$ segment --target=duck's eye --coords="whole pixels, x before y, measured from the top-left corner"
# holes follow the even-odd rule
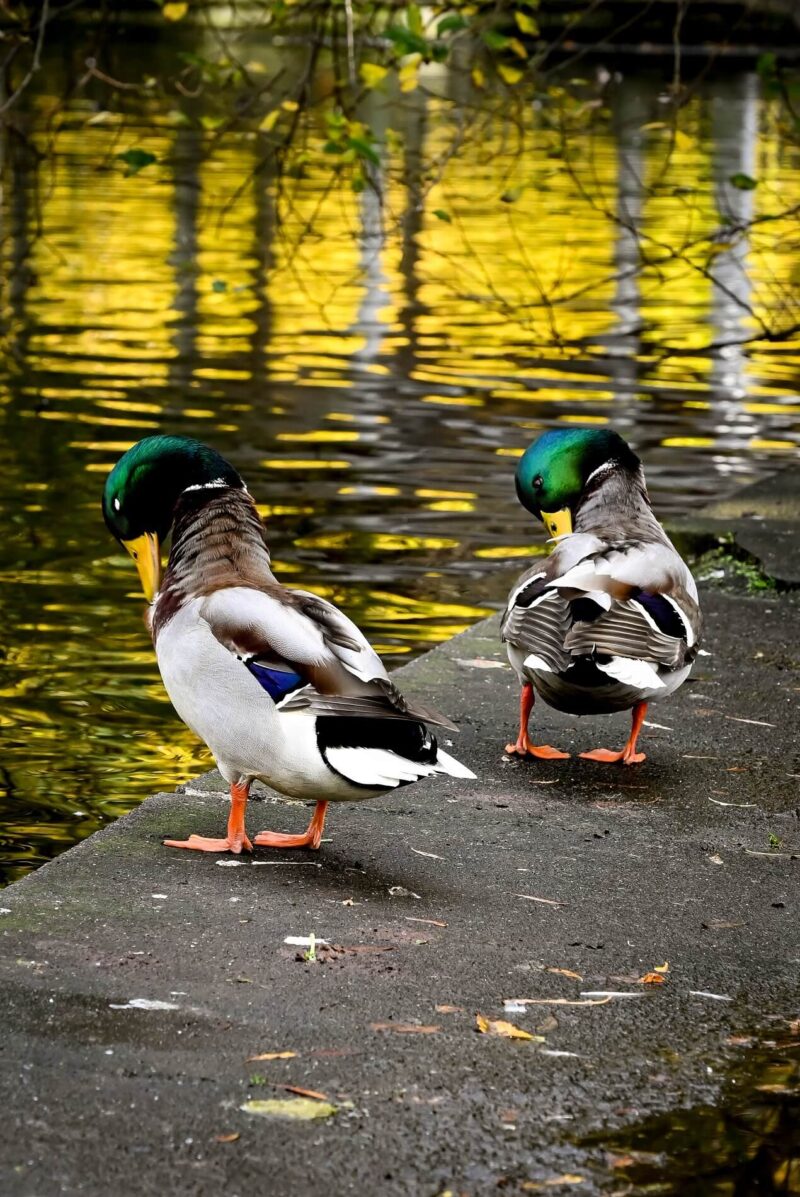
[[[541,475],[537,475],[533,480],[533,485],[534,489],[538,491],[542,489],[544,484],[543,478]]]

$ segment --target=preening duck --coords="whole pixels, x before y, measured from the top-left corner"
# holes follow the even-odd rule
[[[164,685],[180,718],[208,745],[231,792],[231,808],[225,837],[164,841],[168,846],[214,852],[253,850],[245,831],[245,810],[251,783],[258,778],[284,795],[317,801],[308,830],[296,836],[264,831],[253,839],[258,846],[319,848],[328,802],[366,800],[435,773],[470,779],[475,774],[440,748],[425,722],[454,726],[437,712],[407,703],[360,630],[331,603],[308,592],[285,589],[272,573],[263,524],[241,477],[216,451],[192,439],[153,435],[126,451],[106,480],[103,513],[110,531],[134,558],[149,606],[148,620]],[[173,533],[166,572],[161,578],[161,545]]]
[[[599,749],[579,754],[592,760],[633,764],[646,759],[635,747],[649,702],[671,695],[687,678],[699,647],[702,624],[695,581],[652,511],[640,460],[619,434],[607,429],[576,428],[547,431],[524,452],[515,475],[519,501],[547,527],[556,544],[548,559],[525,572],[510,593],[500,632],[521,685],[518,741],[505,748],[510,754],[560,760],[570,755],[548,746],[533,746],[528,739],[528,724],[536,693],[555,709],[578,715],[633,710],[630,736],[622,751]]]

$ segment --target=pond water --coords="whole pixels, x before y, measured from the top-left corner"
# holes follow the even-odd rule
[[[123,450],[152,431],[170,430],[211,442],[240,469],[266,517],[278,577],[329,596],[358,621],[391,666],[469,626],[502,601],[512,571],[541,549],[542,536],[514,499],[514,460],[540,429],[564,422],[613,423],[642,453],[658,510],[680,514],[796,458],[800,436],[800,340],[730,344],[757,332],[756,316],[792,313],[800,263],[796,222],[776,218],[800,192],[800,151],[783,141],[775,102],[762,99],[753,73],[705,79],[681,113],[682,134],[665,157],[662,82],[649,68],[616,81],[603,118],[579,135],[567,165],[533,103],[505,118],[495,110],[473,135],[461,135],[472,99],[450,95],[445,68],[433,68],[428,87],[404,98],[403,146],[389,146],[378,172],[384,209],[371,188],[357,194],[313,156],[301,178],[280,181],[261,171],[258,135],[217,133],[176,120],[168,101],[131,101],[125,120],[86,96],[59,103],[58,60],[24,100],[25,136],[48,154],[38,165],[18,138],[2,141],[0,444],[3,706],[0,715],[0,808],[4,878],[13,880],[160,789],[168,789],[211,765],[207,752],[177,720],[160,686],[133,567],[104,529],[98,501],[106,474]],[[719,237],[699,267],[663,253],[664,245],[710,237],[723,214],[729,224],[763,217],[746,241]],[[154,154],[157,162],[128,177],[116,155],[135,146]],[[368,116],[378,133],[395,112],[393,97],[374,94]],[[640,246],[661,247],[659,265],[643,277],[638,271]],[[438,163],[422,186],[411,167],[416,157]],[[741,172],[758,179],[755,190],[739,190],[728,181]]]

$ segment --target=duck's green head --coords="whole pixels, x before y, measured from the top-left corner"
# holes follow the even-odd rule
[[[103,493],[103,513],[108,528],[134,559],[145,594],[150,601],[159,587],[161,575],[160,547],[171,529],[176,501],[187,488],[244,487],[237,472],[214,450],[198,441],[178,436],[159,435],[143,439],[125,453],[108,476]]]
[[[634,473],[639,469],[639,460],[624,440],[609,428],[576,428],[550,430],[541,435],[526,451],[519,463],[516,473],[516,488],[520,502],[546,526],[553,538],[572,533],[573,516],[588,481],[595,472],[605,465],[613,465]]]

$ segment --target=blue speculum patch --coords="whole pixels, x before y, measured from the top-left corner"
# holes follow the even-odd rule
[[[247,667],[262,687],[276,703],[304,684],[303,679],[296,672],[269,667],[249,661]]]

